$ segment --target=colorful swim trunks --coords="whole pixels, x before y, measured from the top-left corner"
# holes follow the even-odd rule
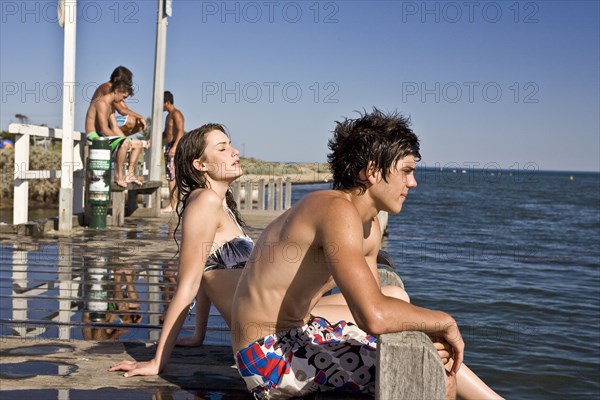
[[[175,180],[175,175],[174,156],[170,156],[169,153],[174,144],[174,142],[168,142],[164,147],[165,168],[166,178],[167,181],[171,181]]]
[[[341,321],[332,326],[325,318],[313,317],[305,326],[268,336],[239,351],[235,357],[239,372],[256,399],[283,399],[323,391],[341,391],[370,394],[375,395],[376,338],[367,334],[354,324]]]
[[[89,133],[87,133],[87,140],[90,145],[92,141],[99,137],[106,137],[109,141],[109,146],[111,150],[111,153],[114,153],[119,147],[126,138],[124,137],[118,136],[114,136],[108,137],[101,133],[93,132]]]

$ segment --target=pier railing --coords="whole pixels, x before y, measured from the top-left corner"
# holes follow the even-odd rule
[[[251,180],[246,180],[245,182],[235,181],[232,185],[232,190],[234,198],[240,209],[247,210],[271,211],[288,209],[291,207],[292,181],[288,178],[284,180],[282,177],[278,178]]]
[[[28,223],[28,213],[29,181],[35,179],[42,179],[61,178],[63,170],[73,169],[73,214],[83,213],[84,205],[84,165],[83,161],[84,153],[84,135],[77,131],[73,132],[74,159],[72,165],[61,165],[61,169],[55,170],[29,170],[30,144],[30,138],[57,139],[62,139],[63,135],[62,130],[33,125],[13,123],[9,125],[9,133],[15,134],[14,159],[14,179],[13,218],[13,225]]]

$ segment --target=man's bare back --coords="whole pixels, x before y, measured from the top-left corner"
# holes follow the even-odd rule
[[[256,244],[255,249],[243,272],[234,300],[233,336],[232,343],[235,352],[253,342],[273,333],[300,327],[306,324],[315,305],[325,293],[336,286],[327,262],[333,257],[337,257],[342,250],[335,241],[324,242],[320,228],[323,223],[340,224],[327,212],[327,204],[345,203],[350,210],[354,207],[342,192],[329,190],[317,192],[307,195],[291,209],[280,216],[267,227]],[[377,283],[376,258],[380,243],[381,232],[377,218],[373,217],[364,223],[360,235],[360,254],[364,264],[370,269],[372,281]],[[256,268],[255,264],[260,264],[263,268]],[[253,290],[260,286],[260,291]]]

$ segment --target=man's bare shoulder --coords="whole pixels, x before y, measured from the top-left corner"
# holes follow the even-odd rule
[[[338,223],[341,219],[354,218],[358,218],[358,213],[356,208],[343,192],[335,190],[324,190],[311,193],[307,195],[292,208],[292,214],[294,218],[303,220],[306,222],[311,222],[313,225],[318,226],[330,223]]]
[[[177,119],[179,118],[183,119],[184,117],[182,112],[178,109],[174,109],[170,114],[172,117]]]
[[[91,101],[93,102],[99,98],[106,95],[110,93],[111,86],[111,82],[105,82],[100,85],[95,91],[92,97]]]

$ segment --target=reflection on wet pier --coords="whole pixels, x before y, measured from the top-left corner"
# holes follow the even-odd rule
[[[10,235],[3,235],[0,241],[0,336],[26,338],[112,340],[158,340],[164,311],[175,291],[177,266],[177,246],[173,238],[177,217],[135,219],[128,220],[126,227],[103,230],[81,229],[67,236],[50,234],[40,238]],[[227,326],[214,308],[209,319],[208,344],[227,344],[229,340]],[[261,228],[273,218],[275,214],[261,215],[257,213],[246,216],[257,226],[249,231],[256,238]],[[193,317],[184,325],[184,331],[193,329]]]
[[[195,349],[175,349],[172,362],[161,377],[147,377],[142,380],[124,379],[119,375],[102,373],[112,362],[129,357],[150,360],[155,349],[147,344],[158,340],[163,315],[175,291],[177,267],[177,246],[173,238],[177,219],[174,214],[170,217],[127,219],[124,227],[103,230],[79,229],[68,235],[51,232],[42,237],[0,235],[0,343],[2,398],[54,398],[58,399],[93,398],[200,398],[223,399],[248,398],[236,370],[231,368],[232,360],[228,328],[216,309],[211,309],[205,346]],[[245,217],[250,227],[248,234],[254,238],[279,212],[246,212]],[[194,319],[192,315],[186,321],[182,335],[191,334],[194,328]],[[69,377],[63,384],[57,385],[56,377]],[[103,379],[92,383],[95,374]]]

